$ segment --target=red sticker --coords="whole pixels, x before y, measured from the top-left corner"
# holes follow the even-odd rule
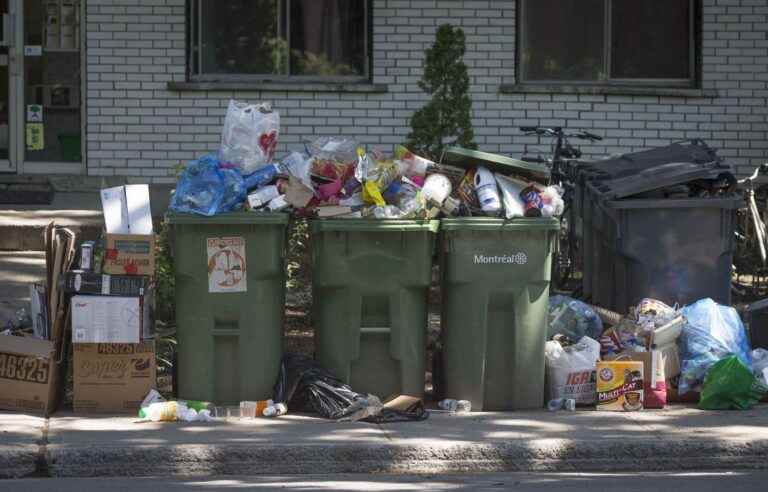
[[[132,262],[128,263],[124,266],[125,273],[131,275],[137,275],[138,273],[138,267],[136,263]]]

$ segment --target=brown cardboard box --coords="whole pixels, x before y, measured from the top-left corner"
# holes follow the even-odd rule
[[[105,247],[103,272],[109,274],[147,275],[154,276],[155,264],[155,235],[108,234],[105,237],[106,246]]]
[[[149,391],[155,387],[156,376],[155,343],[151,341],[138,344],[74,344],[74,371],[74,411],[83,413],[114,412],[134,413],[138,411],[141,402]]]
[[[59,376],[63,371],[63,357],[57,357],[56,343],[46,340],[13,336],[0,336],[0,409],[34,412],[49,415],[55,411],[59,400],[60,392]]]

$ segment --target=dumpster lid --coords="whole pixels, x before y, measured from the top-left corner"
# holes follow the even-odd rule
[[[551,174],[549,168],[545,165],[523,161],[507,156],[468,149],[460,147],[450,147],[445,150],[444,159],[445,164],[457,166],[466,169],[477,166],[483,166],[494,172],[498,172],[502,174],[515,174],[530,178],[537,181],[543,182],[548,180]]]
[[[465,217],[461,218],[454,218],[442,219],[440,227],[442,231],[458,231],[462,230],[483,231],[520,231],[543,230],[558,230],[560,226],[559,220],[553,217],[545,218],[516,218],[509,220],[487,217]]]
[[[289,215],[285,213],[237,212],[226,213],[209,216],[168,212],[166,218],[170,224],[198,225],[225,225],[234,224],[277,225],[286,225],[289,220]]]
[[[656,190],[701,179],[716,179],[721,175],[730,173],[730,168],[721,166],[717,161],[704,164],[685,162],[678,162],[659,165],[645,169],[633,175],[617,179],[598,182],[595,187],[606,199],[619,199],[650,191]]]

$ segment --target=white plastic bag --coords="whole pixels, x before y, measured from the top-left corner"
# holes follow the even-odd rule
[[[506,219],[511,219],[515,217],[523,217],[525,213],[525,204],[520,196],[521,191],[527,186],[527,183],[513,179],[513,178],[497,173],[494,176],[501,191],[504,214]]]
[[[279,113],[272,110],[270,103],[250,104],[232,99],[229,104],[222,132],[219,160],[222,166],[237,168],[245,175],[250,174],[271,163],[277,146],[280,124]]]
[[[583,336],[576,345],[563,348],[557,341],[550,341],[546,343],[545,350],[547,385],[547,400],[562,398],[574,399],[577,404],[590,405],[596,403],[596,364],[600,356],[600,343],[589,337]]]

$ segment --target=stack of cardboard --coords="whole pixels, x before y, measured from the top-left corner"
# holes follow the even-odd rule
[[[63,278],[63,288],[72,295],[72,338],[74,346],[74,408],[76,412],[136,412],[145,395],[155,386],[156,368],[151,313],[153,301],[152,288],[152,277],[154,273],[154,237],[147,185],[128,185],[102,190],[101,194],[106,230],[103,255],[93,254],[94,258],[103,258],[103,265],[98,261],[81,261],[81,267],[93,266],[68,272]]]
[[[61,396],[61,375],[65,373],[66,356],[68,352],[66,332],[71,314],[63,290],[59,288],[60,278],[70,269],[75,257],[76,236],[72,231],[57,226],[52,222],[44,230],[46,270],[46,286],[31,286],[33,329],[29,336],[0,335],[0,409],[40,412],[47,416],[56,410]]]

